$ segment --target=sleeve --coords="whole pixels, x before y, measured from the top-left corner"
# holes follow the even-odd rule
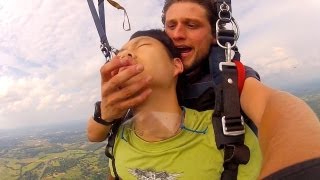
[[[257,71],[256,71],[252,68],[248,66],[245,66],[246,76],[246,78],[251,77],[252,77],[260,81],[260,76]]]
[[[278,171],[264,178],[264,180],[272,180],[283,179],[302,180],[306,179],[311,180],[319,180],[320,178],[320,156],[319,158],[308,160],[288,167]]]

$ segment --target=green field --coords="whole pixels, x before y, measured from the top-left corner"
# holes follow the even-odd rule
[[[19,143],[15,145],[6,147],[0,146],[0,179],[11,180],[25,180],[48,179],[92,179],[97,180],[102,179],[106,179],[108,162],[107,158],[104,154],[105,143],[91,143],[87,142],[84,132],[83,134],[78,132],[73,135],[65,135],[61,134],[60,137],[69,137],[67,138],[60,138],[62,142],[57,142],[51,135],[36,137],[31,137],[38,142],[46,142],[34,145],[34,142],[26,138],[21,138]]]

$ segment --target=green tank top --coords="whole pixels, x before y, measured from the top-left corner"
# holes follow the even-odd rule
[[[173,137],[159,142],[148,142],[141,139],[131,130],[130,125],[122,125],[119,130],[116,139],[114,150],[115,163],[117,172],[120,178],[125,180],[138,179],[157,179],[161,180],[165,179],[190,180],[197,179],[206,180],[219,179],[223,170],[223,160],[224,154],[223,150],[218,150],[215,143],[214,132],[211,120],[213,111],[211,110],[200,112],[191,109],[185,108],[185,117],[181,131]],[[262,157],[257,137],[246,125],[245,144],[250,148],[250,161],[245,165],[240,165],[238,172],[238,179],[249,180],[254,180],[258,178],[260,172]],[[112,174],[114,177],[111,160],[109,160],[109,166]]]

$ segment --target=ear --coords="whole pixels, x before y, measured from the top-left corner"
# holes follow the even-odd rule
[[[182,61],[180,58],[175,58],[173,59],[174,71],[174,75],[177,76],[182,73],[184,69]]]

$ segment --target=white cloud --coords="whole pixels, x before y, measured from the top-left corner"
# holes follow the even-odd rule
[[[317,9],[319,9],[320,5],[319,1],[309,0],[305,1],[301,7],[301,1],[294,0],[294,1],[287,0],[279,1],[248,1],[249,3],[245,6],[243,1],[239,2],[234,2],[246,7],[238,15],[235,11],[235,16],[239,17],[239,23],[242,34],[240,37],[239,45],[245,62],[257,70],[260,74],[264,82],[270,85],[276,86],[293,83],[295,84],[313,80],[320,81],[316,69],[320,69],[319,58],[320,53],[318,43],[320,40],[320,36],[318,32],[320,28],[320,14]]]
[[[13,84],[13,80],[12,79],[5,76],[1,76],[0,79],[0,97],[3,97],[7,95],[8,93],[9,87]]]

